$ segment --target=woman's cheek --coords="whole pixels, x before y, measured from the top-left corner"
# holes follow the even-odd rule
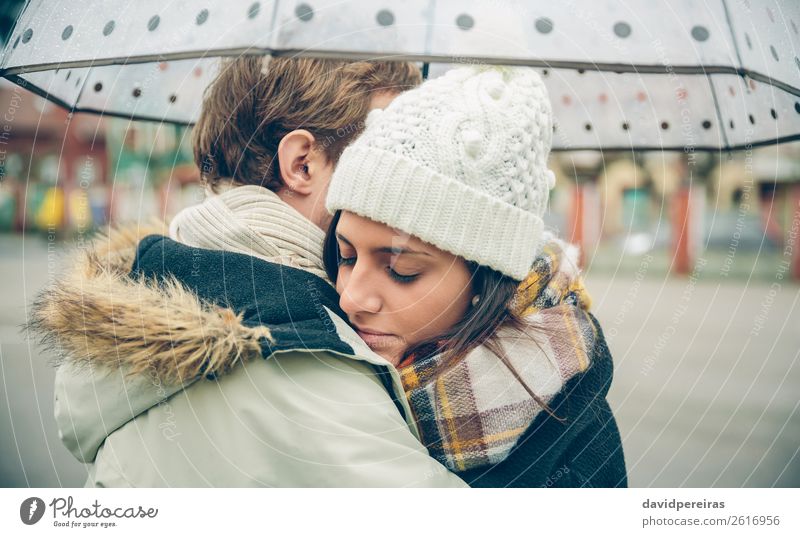
[[[438,313],[440,322],[446,325],[448,328],[463,318],[467,310],[467,304],[469,281],[467,280],[463,282],[454,280],[448,282],[442,282],[436,292],[430,295],[436,297],[436,305],[431,305],[431,309],[435,309]]]
[[[407,293],[406,297],[413,298],[409,302],[405,304],[402,310],[406,319],[406,323],[418,339],[423,339],[428,337],[438,331],[441,331],[437,328],[441,316],[448,304],[446,298],[437,293],[437,289],[428,287],[423,288],[421,287],[413,293]]]

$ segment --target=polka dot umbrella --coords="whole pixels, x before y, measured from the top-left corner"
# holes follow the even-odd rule
[[[800,139],[800,3],[795,0],[593,0],[561,2],[550,0],[430,0],[398,2],[311,0],[205,0],[139,0],[135,2],[30,0],[21,15],[0,59],[0,75],[75,111],[88,111],[138,119],[190,124],[197,118],[204,88],[213,80],[221,58],[246,54],[343,58],[391,58],[421,61],[428,76],[436,76],[454,64],[481,63],[532,66],[539,69],[549,89],[556,117],[554,148],[564,150],[591,149],[651,149],[696,150],[739,149]]]

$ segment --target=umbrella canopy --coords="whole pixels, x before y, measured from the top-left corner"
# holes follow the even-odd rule
[[[671,149],[684,151],[746,148],[800,138],[800,3],[795,0],[654,0],[600,1],[429,0],[401,2],[306,0],[247,1],[140,0],[136,2],[29,0],[0,59],[1,75],[75,111],[89,111],[133,118],[191,124],[198,115],[203,92],[219,68],[219,57],[249,54],[355,59],[389,58],[424,62],[432,77],[455,65],[473,63],[533,66],[540,71],[548,87],[556,118],[554,149]]]

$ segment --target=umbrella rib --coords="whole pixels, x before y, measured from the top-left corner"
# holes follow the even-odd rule
[[[738,66],[743,69],[743,64],[741,56],[740,51],[734,30],[732,21],[727,4],[727,0],[721,0],[726,19],[727,20],[732,40],[736,54],[738,62]]]
[[[727,135],[726,127],[723,121],[722,113],[720,109],[715,87],[711,77],[707,77],[710,88],[719,127],[720,132],[722,136],[725,148],[730,146],[730,144]]]

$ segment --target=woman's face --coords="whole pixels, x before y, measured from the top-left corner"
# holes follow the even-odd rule
[[[335,232],[340,254],[339,270],[336,287],[340,297],[340,305],[361,337],[371,349],[395,365],[400,361],[405,350],[416,343],[443,333],[463,318],[469,306],[472,295],[469,270],[463,259],[443,251],[416,238],[379,223],[345,211],[341,215]]]

